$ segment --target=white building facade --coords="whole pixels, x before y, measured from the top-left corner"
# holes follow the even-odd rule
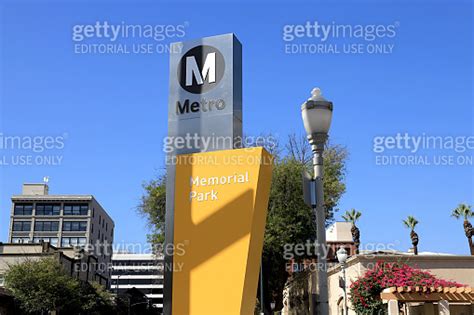
[[[159,255],[149,254],[114,253],[112,257],[112,264],[113,266],[110,291],[120,295],[126,294],[127,291],[133,288],[137,289],[143,293],[150,300],[152,305],[160,310],[163,310],[163,267],[164,263],[163,256]]]

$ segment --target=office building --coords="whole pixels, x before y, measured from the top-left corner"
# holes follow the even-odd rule
[[[47,242],[57,248],[82,247],[98,258],[98,269],[105,278],[110,279],[110,270],[112,247],[114,231],[114,222],[103,208],[92,195],[49,195],[49,186],[45,183],[39,184],[24,184],[22,194],[12,196],[11,216],[9,234],[9,243],[34,243]]]
[[[111,286],[110,291],[114,292],[120,295],[126,294],[128,290],[137,289],[147,296],[152,306],[162,311],[163,305],[163,264],[164,266],[163,256],[159,255],[149,254],[114,253],[112,259],[113,267],[111,279]]]

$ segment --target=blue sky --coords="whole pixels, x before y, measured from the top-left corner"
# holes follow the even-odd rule
[[[360,222],[363,244],[384,243],[406,251],[410,245],[409,233],[400,221],[411,213],[419,219],[420,250],[468,254],[468,245],[460,223],[449,217],[450,211],[460,202],[473,203],[473,164],[397,166],[375,165],[374,137],[393,136],[397,134],[464,137],[473,136],[473,9],[470,1],[365,1],[304,3],[234,3],[202,2],[198,3],[143,1],[98,2],[1,1],[0,8],[0,132],[4,135],[64,137],[65,148],[38,153],[22,150],[0,150],[0,156],[37,155],[61,155],[61,165],[0,166],[0,241],[7,241],[10,203],[10,196],[21,192],[21,183],[42,181],[43,176],[49,176],[51,194],[93,194],[115,219],[115,240],[129,242],[145,242],[146,225],[134,210],[142,193],[141,182],[152,178],[163,169],[162,139],[167,134],[168,54],[78,54],[73,51],[72,26],[107,21],[112,24],[155,25],[185,25],[184,40],[225,33],[234,32],[243,44],[244,132],[250,135],[272,132],[284,138],[291,133],[303,133],[299,107],[314,86],[319,86],[335,106],[331,137],[332,142],[346,146],[349,150],[347,190],[339,205],[341,211],[355,207],[364,213]],[[308,21],[341,25],[396,25],[394,37],[370,41],[352,38],[332,38],[323,45],[361,43],[366,50],[369,44],[394,45],[392,52],[384,54],[351,53],[286,54],[282,31],[285,25],[304,24]],[[460,154],[449,149],[439,150],[428,149],[417,153],[429,159],[444,156],[472,158],[473,149]],[[158,43],[150,39],[125,39],[123,44]],[[321,43],[320,39],[306,37],[290,43]],[[390,150],[391,155],[408,155],[407,150]],[[171,38],[159,43],[169,44],[177,39]],[[95,38],[96,43],[107,43],[105,39]]]

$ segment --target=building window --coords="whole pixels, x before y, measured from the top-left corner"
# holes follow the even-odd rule
[[[66,215],[87,215],[88,213],[89,208],[87,204],[65,204],[64,207],[63,214]]]
[[[35,214],[38,215],[47,215],[51,216],[52,215],[56,216],[60,215],[60,208],[61,208],[59,204],[36,204],[36,209]]]
[[[33,240],[34,243],[40,243],[41,241],[48,242],[52,245],[55,246],[57,246],[58,242],[58,238],[54,237],[34,237]]]
[[[33,205],[34,204],[15,204],[14,207],[14,215],[32,215]]]
[[[12,243],[30,243],[30,238],[28,237],[13,237],[12,239]]]
[[[131,286],[138,285],[151,285],[155,284],[155,279],[151,279],[145,278],[147,279],[119,279],[118,284],[121,285],[133,285]],[[117,284],[117,280],[115,279],[113,280],[112,280],[115,285]]]
[[[63,231],[86,231],[87,229],[87,221],[64,221],[63,224]]]
[[[57,221],[36,221],[35,224],[35,231],[58,231],[59,229],[59,222]]]
[[[86,243],[86,238],[84,237],[63,237],[61,240],[61,246],[64,247],[71,247],[77,245],[85,245]]]
[[[14,221],[13,224],[13,231],[28,231],[28,233],[31,229],[31,222],[29,221]]]

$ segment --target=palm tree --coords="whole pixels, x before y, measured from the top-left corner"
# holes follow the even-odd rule
[[[460,204],[457,208],[453,210],[452,215],[452,216],[457,219],[461,218],[465,218],[463,223],[465,234],[468,239],[469,246],[471,255],[473,255],[474,257],[474,247],[472,239],[472,237],[474,234],[474,230],[471,224],[468,219],[471,217],[474,217],[474,213],[471,209],[471,206],[466,204]]]
[[[360,237],[360,231],[358,227],[357,228],[356,223],[361,216],[361,212],[360,212],[355,209],[353,209],[346,211],[346,212],[342,217],[346,222],[350,222],[352,223],[351,232],[354,243],[356,249],[355,253],[359,255]]]
[[[412,216],[407,216],[409,217],[405,220],[403,220],[404,225],[411,230],[410,235],[413,246],[415,256],[416,255],[418,255],[418,245],[419,239],[418,235],[414,230],[416,226],[419,222]]]

